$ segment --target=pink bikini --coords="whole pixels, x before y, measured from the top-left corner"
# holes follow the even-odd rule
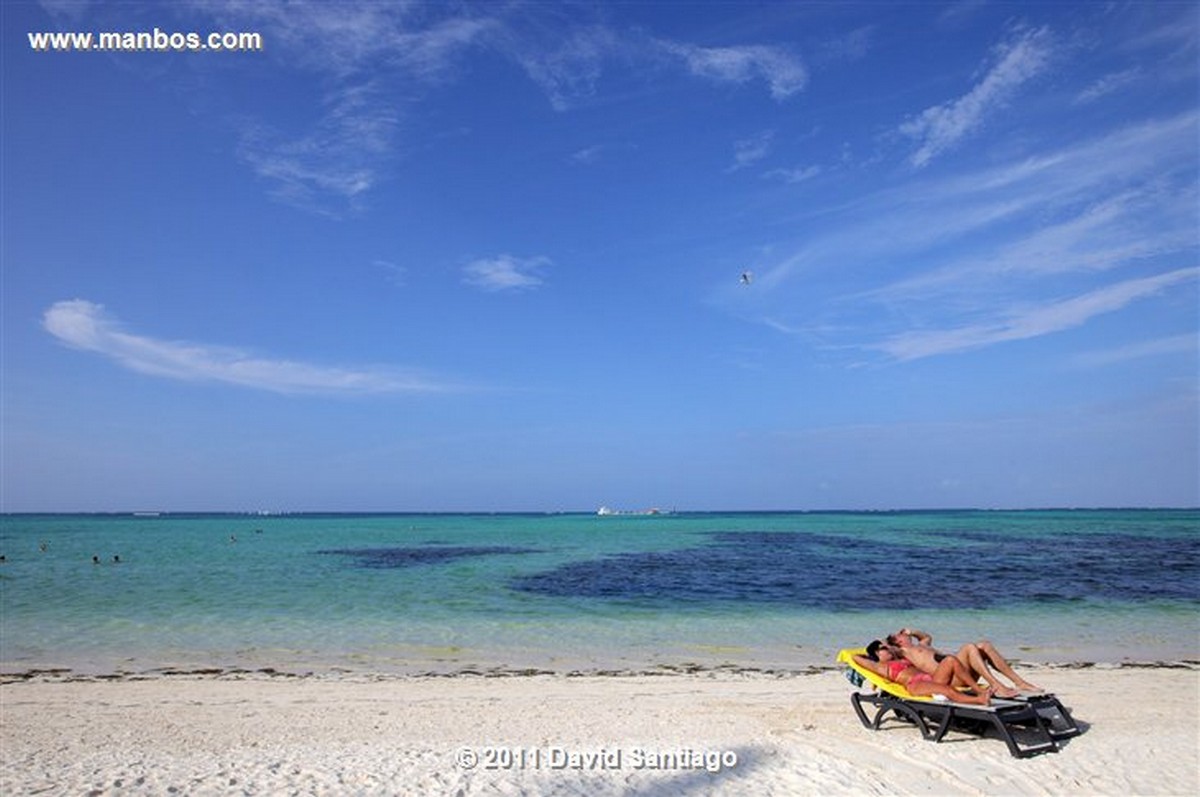
[[[893,681],[898,681],[898,677],[906,670],[913,666],[911,663],[904,659],[899,659],[886,662],[888,673],[888,678]],[[931,674],[925,673],[917,673],[910,677],[907,683],[910,685],[916,683],[933,682],[933,678]]]

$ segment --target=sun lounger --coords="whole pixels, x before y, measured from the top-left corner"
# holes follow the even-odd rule
[[[1048,694],[1032,695],[1016,699],[993,699],[988,706],[957,703],[940,696],[929,697],[912,695],[903,686],[857,664],[853,658],[853,654],[866,655],[865,648],[840,650],[837,660],[847,666],[847,675],[857,687],[873,686],[873,692],[856,691],[851,696],[852,705],[863,726],[877,731],[889,714],[916,725],[926,740],[940,742],[951,728],[981,735],[993,728],[1004,741],[1014,757],[1025,757],[1059,750],[1058,741],[1080,734],[1080,730],[1068,711],[1055,696]],[[869,718],[864,703],[875,708],[874,716]]]

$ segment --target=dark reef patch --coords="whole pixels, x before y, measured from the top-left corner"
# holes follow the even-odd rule
[[[320,550],[318,554],[346,556],[354,559],[357,567],[379,569],[404,568],[438,564],[463,559],[500,555],[518,555],[541,552],[536,549],[511,546],[458,546],[437,544],[429,547],[402,547]]]
[[[944,608],[981,608],[1028,602],[1049,603],[1087,601],[1200,601],[1200,541],[1115,534],[1068,535],[1042,540],[998,534],[934,535],[920,542],[882,543],[877,539],[802,532],[718,532],[710,535],[710,543],[673,550],[616,554],[514,578],[512,588],[542,595],[604,599],[650,605],[706,604],[715,601],[789,605],[838,610]]]

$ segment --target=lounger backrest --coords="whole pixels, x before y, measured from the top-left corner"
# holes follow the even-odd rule
[[[843,649],[838,653],[837,661],[845,665],[879,690],[903,699],[923,701],[930,701],[930,697],[913,695],[903,686],[880,675],[869,669],[860,666],[853,658],[854,654],[866,656],[866,648],[857,648],[855,649]]]

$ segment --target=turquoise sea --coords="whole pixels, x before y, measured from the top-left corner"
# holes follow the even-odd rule
[[[292,673],[378,673],[659,670],[729,667],[794,671],[830,663],[837,650],[906,625],[923,628],[945,647],[986,636],[1023,661],[1068,662],[1200,660],[1200,509],[825,513],[689,513],[601,516],[580,514],[0,515],[0,673],[62,668],[89,674],[134,673],[166,669],[270,669]]]

